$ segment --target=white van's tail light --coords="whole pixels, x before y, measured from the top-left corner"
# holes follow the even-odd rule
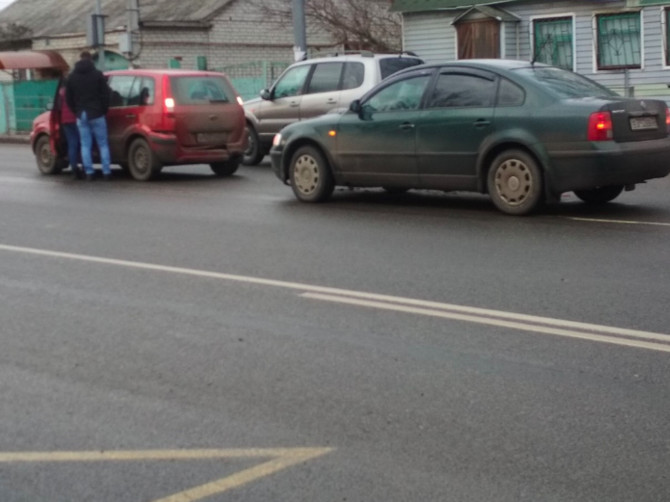
[[[165,107],[168,112],[172,112],[174,111],[175,103],[174,99],[172,98],[166,98],[164,102]]]
[[[596,112],[591,114],[589,118],[587,137],[589,141],[607,141],[613,139],[613,128],[611,114],[608,110],[604,112]]]
[[[272,145],[275,146],[275,147],[280,145],[281,143],[282,137],[280,133],[277,133],[273,138]]]

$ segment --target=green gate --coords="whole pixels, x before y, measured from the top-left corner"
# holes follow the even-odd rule
[[[31,130],[33,121],[38,115],[47,110],[48,105],[52,103],[58,84],[58,80],[42,80],[38,81],[22,81],[14,83],[14,110],[17,132],[28,132]]]
[[[288,67],[290,63],[284,62],[256,61],[248,63],[226,66],[215,70],[224,72],[231,80],[238,92],[244,100],[251,99],[257,97],[262,89],[269,88],[279,75]]]

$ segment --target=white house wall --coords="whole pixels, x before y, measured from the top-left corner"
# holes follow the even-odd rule
[[[452,60],[456,58],[456,33],[454,27],[450,24],[454,16],[446,14],[434,13],[421,13],[419,14],[405,14],[403,24],[404,50],[415,52],[428,63],[438,63]]]
[[[574,46],[575,70],[617,90],[623,91],[626,78],[623,71],[598,71],[596,67],[596,45],[594,39],[595,15],[599,13],[619,12],[625,9],[625,1],[582,2],[578,1],[538,1],[504,5],[505,10],[520,17],[518,43],[514,23],[505,23],[502,52],[506,58],[531,60],[531,19],[542,17],[574,16]],[[405,14],[403,22],[405,50],[414,51],[428,62],[446,62],[456,58],[456,32],[452,22],[463,10]],[[670,82],[670,69],[664,63],[664,29],[662,6],[650,6],[642,9],[642,69],[632,69],[628,71],[627,83],[639,92],[645,88],[653,87],[660,93],[657,97],[670,98],[670,92],[660,89]]]

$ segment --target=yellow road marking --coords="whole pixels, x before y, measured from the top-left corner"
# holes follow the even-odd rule
[[[662,222],[634,221],[636,220],[623,220],[601,219],[594,218],[574,217],[566,217],[571,220],[589,222],[618,224],[639,225],[664,226],[670,227],[670,223]]]
[[[73,462],[141,461],[223,459],[240,458],[270,458],[271,460],[218,480],[185,490],[179,493],[153,501],[156,502],[194,502],[236,488],[295,465],[324,455],[334,450],[333,448],[271,448],[267,449],[213,449],[114,451],[82,451],[38,452],[0,452],[0,463]]]

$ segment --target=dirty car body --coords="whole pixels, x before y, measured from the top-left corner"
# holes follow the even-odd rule
[[[499,210],[511,214],[529,214],[548,201],[557,201],[562,192],[574,191],[585,203],[606,203],[618,196],[621,192],[647,180],[666,176],[670,171],[670,114],[664,101],[620,97],[608,89],[575,73],[541,64],[504,60],[470,60],[438,65],[424,65],[398,73],[355,102],[347,112],[290,125],[281,131],[271,152],[273,168],[280,180],[291,185],[298,200],[310,202],[325,200],[336,186],[383,187],[392,190],[421,189],[458,190],[488,193]]]
[[[239,95],[225,75],[215,72],[179,70],[135,70],[112,71],[105,73],[112,93],[107,119],[110,151],[112,162],[129,171],[136,180],[145,181],[154,178],[164,165],[209,164],[217,175],[230,175],[238,168],[246,143],[244,113]],[[40,171],[49,174],[57,172],[66,164],[66,150],[60,146],[62,139],[58,125],[59,104],[56,100],[52,110],[37,117],[34,122],[31,138]],[[40,155],[40,145],[44,144],[44,136],[49,136],[55,152],[54,160],[45,166],[42,162],[46,155]]]

